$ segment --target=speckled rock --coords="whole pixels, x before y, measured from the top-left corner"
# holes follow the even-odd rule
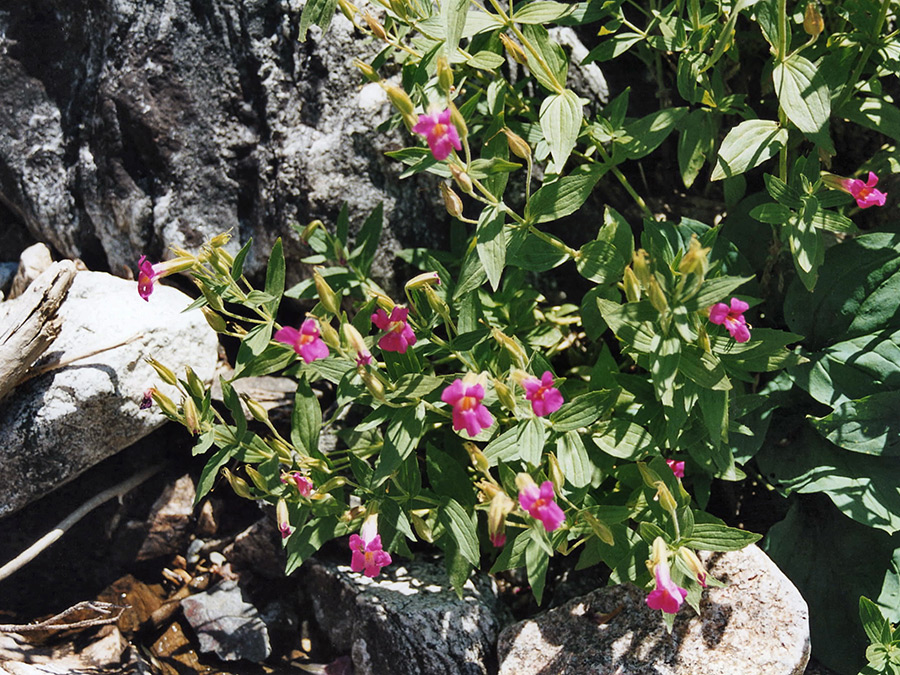
[[[709,588],[704,594],[699,618],[686,604],[676,617],[672,634],[668,634],[659,613],[646,607],[646,592],[631,585],[607,587],[571,601],[536,618],[514,624],[503,631],[499,641],[500,675],[747,675],[801,675],[806,667],[810,649],[807,605],[797,590],[758,546],[750,546],[741,551],[705,555],[705,561],[711,574],[728,585],[723,588]]]
[[[151,356],[180,374],[190,364],[201,379],[209,381],[213,376],[217,355],[217,337],[199,311],[183,312],[192,299],[177,289],[158,284],[148,303],[139,298],[136,284],[101,272],[78,272],[58,313],[61,320],[61,332],[37,366],[73,361],[19,385],[0,405],[0,498],[0,518],[80,475],[84,470],[142,438],[167,420],[157,409],[139,410],[144,393],[151,385],[174,397],[175,389],[163,384],[145,358]],[[0,322],[17,301],[12,300],[0,304]]]
[[[355,675],[483,675],[496,671],[495,643],[506,618],[505,610],[497,603],[493,582],[487,576],[479,575],[466,582],[462,599],[449,587],[445,567],[434,563],[418,562],[389,566],[376,580],[352,572],[349,567],[310,560],[303,569],[305,593],[311,600],[319,626],[329,635],[335,650],[352,654]]]

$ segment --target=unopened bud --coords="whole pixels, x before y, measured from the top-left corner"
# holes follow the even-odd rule
[[[365,78],[371,82],[380,82],[381,78],[375,70],[368,64],[356,58],[353,63],[360,71]]]
[[[630,302],[638,302],[641,298],[641,286],[636,276],[630,266],[627,266],[624,271],[623,282],[626,299]]]
[[[655,487],[657,482],[661,481],[660,476],[644,462],[638,461],[636,463],[644,483],[649,487]]]
[[[433,287],[429,285],[423,288],[428,304],[447,324],[452,324],[448,304],[438,295]]]
[[[240,497],[248,499],[254,499],[248,483],[240,477],[236,476],[226,467],[221,470],[223,475],[229,483],[235,493]]]
[[[264,493],[268,493],[269,491],[267,481],[261,473],[253,467],[249,465],[245,465],[245,472],[257,489]]]
[[[823,31],[825,27],[823,18],[818,7],[818,3],[810,0],[807,4],[804,14],[803,28],[806,33],[816,39]]]
[[[472,194],[474,187],[471,178],[464,171],[454,164],[450,164],[449,167],[455,182],[464,193],[468,194]]]
[[[492,337],[505,349],[510,353],[520,367],[524,367],[527,360],[527,355],[523,348],[516,339],[510,337],[497,328],[491,328]]]
[[[174,421],[180,422],[183,417],[179,414],[173,401],[166,395],[154,388],[150,390],[150,394],[153,400],[159,407],[162,413]]]
[[[671,492],[663,481],[658,481],[655,486],[657,493],[655,498],[666,511],[674,518],[676,519],[677,503]]]
[[[609,527],[602,521],[589,512],[583,510],[580,514],[591,528],[592,532],[603,542],[610,546],[614,546],[615,542],[613,534]]]
[[[445,207],[448,213],[451,217],[458,218],[463,214],[463,203],[459,196],[448,186],[442,182],[439,186]]]
[[[474,467],[481,472],[487,474],[489,470],[489,462],[486,456],[481,451],[476,444],[469,442],[464,442],[463,445],[467,452]]]
[[[264,424],[268,423],[269,419],[267,410],[257,401],[253,399],[247,394],[240,394],[241,398],[248,409],[251,415],[255,420]]]
[[[707,330],[701,325],[698,331],[698,339],[697,343],[706,353],[711,353],[711,346]]]
[[[185,368],[186,381],[190,392],[196,397],[202,399],[205,394],[205,388],[202,382],[191,367],[188,364]]]
[[[633,254],[632,266],[636,276],[645,289],[649,289],[650,281],[652,274],[650,268],[650,262],[648,254],[642,249],[638,249]]]
[[[326,310],[335,315],[340,315],[340,299],[328,283],[316,268],[313,272],[313,277],[319,299]]]
[[[356,7],[351,4],[348,0],[338,0],[338,6],[343,15],[353,24],[355,15],[358,11]]]
[[[454,103],[450,101],[449,108],[451,112],[451,122],[455,127],[461,140],[465,139],[468,134],[468,129],[465,120]]]
[[[405,115],[414,115],[414,107],[413,103],[408,95],[404,90],[389,82],[383,81],[382,86],[391,102],[398,111]]]
[[[221,311],[225,308],[222,300],[216,292],[208,287],[203,283],[197,282],[197,285],[206,300],[209,307],[216,311]]]
[[[527,65],[527,57],[521,46],[504,33],[500,32],[499,37],[501,42],[506,50],[516,62],[522,65]]]
[[[532,153],[529,144],[520,136],[505,126],[503,130],[508,142],[508,147],[513,154],[523,159],[528,159]]]
[[[208,243],[211,247],[218,248],[224,247],[230,241],[232,237],[229,231],[224,233],[221,233],[211,238]]]
[[[284,499],[279,499],[276,506],[276,519],[278,528],[283,540],[289,537],[292,532],[287,504]]]
[[[277,456],[280,461],[289,464],[293,462],[294,456],[293,448],[279,438],[275,437],[268,440],[268,444],[273,448]]]
[[[227,330],[227,326],[225,321],[217,312],[213,311],[210,307],[204,306],[201,310],[209,326],[217,333],[225,333]]]
[[[547,456],[548,461],[549,477],[553,484],[556,494],[560,494],[565,483],[565,476],[554,453],[550,452]]]
[[[701,586],[706,587],[707,570],[694,551],[686,547],[682,547],[678,549],[677,555],[685,564],[691,572],[697,579]]]
[[[322,340],[329,346],[335,349],[338,349],[340,345],[340,338],[336,330],[327,322],[320,319],[319,322],[319,327]]]
[[[648,294],[651,304],[661,313],[665,313],[668,309],[668,303],[661,287],[655,277],[651,276],[649,281]]]
[[[451,66],[444,55],[438,57],[436,65],[436,69],[438,84],[440,88],[444,93],[448,93],[452,90],[454,81],[453,72]]]
[[[356,353],[358,365],[364,365],[371,362],[371,354],[362,335],[350,322],[342,324],[342,331],[345,339],[351,350]]]
[[[232,264],[222,256],[224,249],[212,248],[208,250],[208,261],[212,268],[222,276],[231,276]]]
[[[331,491],[339,487],[342,487],[347,484],[347,478],[340,476],[335,476],[325,482],[316,488],[318,494],[322,495]]]
[[[495,391],[501,404],[509,411],[514,412],[518,406],[510,388],[504,383],[499,380],[495,379],[493,381]]]
[[[419,515],[412,512],[411,517],[412,524],[417,535],[424,541],[430,543],[434,542],[432,529],[424,519]]]
[[[409,14],[405,0],[390,0],[389,4],[392,10],[402,19],[408,19]]]
[[[316,229],[320,227],[325,227],[321,220],[313,220],[306,226],[300,234],[300,238],[304,243],[308,243],[309,240]]]
[[[387,40],[387,35],[383,26],[377,19],[367,12],[365,12],[363,17],[369,28],[375,36],[382,40]]]
[[[694,274],[702,278],[705,277],[708,267],[708,258],[711,248],[706,248],[702,247],[696,235],[692,235],[688,252],[683,257],[679,266],[679,271],[683,274]]]
[[[186,396],[183,401],[182,407],[184,415],[184,425],[192,435],[196,435],[201,432],[199,412],[193,399],[191,396]]]
[[[177,385],[177,378],[174,372],[170,369],[151,357],[144,359],[148,364],[152,366],[159,376],[165,383],[173,386]]]
[[[441,281],[438,272],[425,272],[414,277],[405,284],[405,288],[408,290],[418,289],[433,285],[440,285]]]
[[[492,499],[488,514],[488,520],[489,534],[492,544],[496,547],[502,546],[505,542],[506,517],[515,509],[515,503],[505,492],[498,492]]]
[[[647,566],[654,567],[659,564],[665,564],[668,562],[669,550],[665,540],[661,537],[656,537],[653,542],[651,548],[651,555]]]
[[[367,370],[360,370],[360,376],[370,394],[376,399],[383,402],[385,399],[384,390],[384,386],[380,379],[375,375]]]

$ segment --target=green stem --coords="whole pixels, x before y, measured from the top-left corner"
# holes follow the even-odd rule
[[[858,83],[864,68],[872,54],[876,43],[884,25],[891,0],[882,0],[880,10],[872,31],[869,41],[859,59],[850,77],[847,81],[834,107],[835,110],[839,110],[849,99]]]
[[[606,150],[601,143],[595,141],[594,146],[603,160],[610,170],[616,177],[624,188],[641,209],[646,217],[650,219],[654,217],[652,212],[639,194],[633,188],[628,180],[613,162]]]
[[[528,225],[529,232],[543,241],[564,253],[574,260],[578,258],[579,253],[562,242],[541,231],[532,225]]]

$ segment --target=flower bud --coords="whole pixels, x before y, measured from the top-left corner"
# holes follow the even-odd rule
[[[605,543],[610,546],[614,546],[615,542],[613,534],[609,527],[602,521],[596,518],[591,512],[584,510],[580,514],[588,524],[595,536]]]
[[[261,404],[253,399],[249,395],[241,393],[240,396],[250,413],[255,420],[264,424],[267,424],[269,420],[268,412]]]
[[[675,519],[676,518],[677,504],[673,495],[663,481],[658,481],[655,486],[657,493],[654,499],[659,501],[660,505]]]
[[[262,474],[252,466],[246,464],[245,468],[245,472],[257,489],[264,493],[268,493],[268,483]]]
[[[208,243],[210,247],[217,248],[221,248],[225,246],[230,241],[232,237],[229,230],[228,232],[221,233],[211,238]]]
[[[319,319],[319,329],[322,340],[329,346],[335,349],[338,349],[340,345],[340,338],[336,330],[327,322]]]
[[[212,248],[208,250],[208,261],[212,268],[222,276],[231,276],[232,264],[223,257],[224,249]]]
[[[652,275],[650,269],[650,262],[648,254],[643,249],[639,249],[633,252],[632,266],[636,276],[645,289],[649,289],[650,281]]]
[[[515,155],[523,159],[528,159],[532,153],[529,144],[520,136],[505,126],[503,130],[507,138],[509,150]]]
[[[514,41],[504,33],[500,33],[499,37],[505,49],[516,62],[522,65],[527,65],[527,57],[523,49]]]
[[[506,493],[501,491],[496,493],[491,501],[488,516],[488,522],[489,534],[492,544],[497,547],[502,546],[505,542],[505,536],[506,518],[515,508],[515,503]]]
[[[381,84],[391,102],[398,111],[405,115],[414,115],[414,107],[413,103],[408,95],[404,90],[389,82],[385,81]]]
[[[193,399],[191,396],[186,396],[183,401],[182,407],[184,415],[184,425],[192,435],[196,435],[201,432],[199,412]]]
[[[150,394],[153,400],[159,407],[162,413],[174,421],[181,422],[182,417],[178,412],[174,403],[171,399],[154,388],[150,390]]]
[[[454,164],[450,164],[449,168],[456,183],[463,192],[467,194],[472,194],[474,188],[470,177],[460,168]]]
[[[510,337],[497,328],[492,328],[491,331],[492,336],[502,347],[506,349],[515,360],[518,366],[523,367],[527,361],[527,355],[523,348],[516,339]]]
[[[548,469],[549,477],[553,484],[556,494],[560,494],[565,483],[565,476],[554,453],[551,452],[547,454],[548,464]]]
[[[651,555],[648,561],[648,567],[653,568],[660,564],[668,562],[669,554],[668,546],[662,537],[656,537],[653,542],[651,548]]]
[[[380,82],[381,78],[375,70],[369,64],[364,62],[359,59],[355,59],[352,64],[357,67],[365,78],[371,82]]]
[[[804,14],[803,28],[806,33],[816,39],[824,30],[824,21],[818,7],[818,3],[810,0],[807,4]]]
[[[406,0],[390,0],[389,4],[391,8],[398,17],[405,20],[408,18],[409,14],[407,6]]]
[[[648,294],[651,304],[661,313],[665,313],[668,309],[668,303],[661,287],[655,277],[651,276],[649,282]]]
[[[423,288],[428,304],[447,324],[452,324],[448,306],[446,302],[438,296],[433,287],[429,285]]]
[[[698,331],[698,339],[697,343],[706,353],[711,353],[711,345],[709,339],[708,332],[702,324]]]
[[[441,281],[437,272],[425,272],[414,277],[405,284],[405,289],[410,290],[417,289],[432,285],[440,285]]]
[[[451,121],[456,128],[460,139],[463,140],[468,136],[468,129],[465,120],[454,103],[450,101],[449,108],[451,112]]]
[[[177,378],[174,372],[170,369],[151,357],[149,357],[144,360],[154,368],[160,378],[167,384],[175,386],[177,385]]]
[[[312,235],[315,230],[320,227],[325,227],[321,220],[313,220],[306,226],[300,234],[300,239],[307,244]]]
[[[293,462],[294,458],[294,451],[292,447],[277,437],[273,437],[266,442],[273,448],[280,461],[289,464]]]
[[[411,517],[412,524],[417,535],[424,541],[428,543],[433,543],[433,531],[426,521],[419,515],[412,512]]]
[[[376,400],[383,401],[385,400],[384,389],[383,383],[381,381],[376,375],[366,370],[360,370],[359,374],[369,392]]]
[[[206,300],[209,307],[216,311],[221,311],[225,308],[222,300],[216,292],[208,287],[204,284],[198,282],[197,285]]]
[[[319,299],[326,310],[335,315],[340,315],[340,299],[328,283],[320,273],[317,268],[313,272],[313,277]]]
[[[505,408],[511,412],[515,411],[517,407],[517,403],[509,387],[498,379],[494,379],[493,382],[494,388],[501,403]]]
[[[677,552],[677,556],[681,559],[703,587],[707,587],[706,580],[708,572],[696,554],[692,549],[685,547],[680,547]]]
[[[339,487],[342,487],[347,484],[347,479],[342,476],[336,476],[331,478],[316,488],[316,492],[319,494],[324,494]]]
[[[453,72],[451,66],[444,55],[438,57],[436,65],[436,70],[439,88],[445,93],[448,93],[452,90],[454,81]]]
[[[217,333],[225,333],[227,330],[227,325],[223,318],[216,312],[204,305],[201,310],[209,326]]]
[[[638,302],[641,298],[641,286],[636,276],[630,266],[627,266],[624,271],[623,282],[626,299],[630,302]]]
[[[356,353],[358,366],[362,366],[371,363],[372,357],[363,337],[359,331],[350,322],[342,324],[342,331],[345,339],[352,351]]]
[[[202,399],[205,394],[205,388],[203,383],[193,370],[188,364],[185,368],[186,381],[190,392],[196,397]]]
[[[284,499],[279,499],[276,506],[276,519],[278,528],[281,535],[282,539],[286,539],[292,533],[292,529],[290,525],[289,514],[287,505]]]
[[[467,452],[474,467],[481,472],[487,474],[489,470],[489,462],[486,456],[481,451],[476,444],[469,442],[464,442],[463,445]]]
[[[692,235],[688,252],[683,257],[679,266],[679,271],[683,274],[695,274],[701,278],[705,277],[708,267],[708,255],[712,249],[702,247],[696,235]]]
[[[518,491],[522,492],[528,489],[537,487],[536,483],[530,475],[523,472],[521,472],[516,475],[515,482]]]
[[[235,493],[240,497],[248,499],[254,499],[248,483],[240,477],[236,476],[226,467],[222,468],[223,475],[229,483]]]
[[[439,185],[445,207],[448,213],[451,217],[458,218],[463,214],[463,204],[459,196],[449,187],[444,182]]]
[[[377,19],[367,12],[365,12],[363,17],[369,28],[375,36],[382,40],[387,40],[387,35],[383,26]]]

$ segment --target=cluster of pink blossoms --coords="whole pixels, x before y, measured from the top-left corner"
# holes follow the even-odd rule
[[[362,572],[369,577],[374,577],[378,575],[382,567],[390,565],[392,561],[390,554],[383,550],[381,538],[377,531],[377,519],[371,516],[364,521],[359,534],[350,535],[349,545],[352,552],[351,563],[351,569],[355,572]]]

